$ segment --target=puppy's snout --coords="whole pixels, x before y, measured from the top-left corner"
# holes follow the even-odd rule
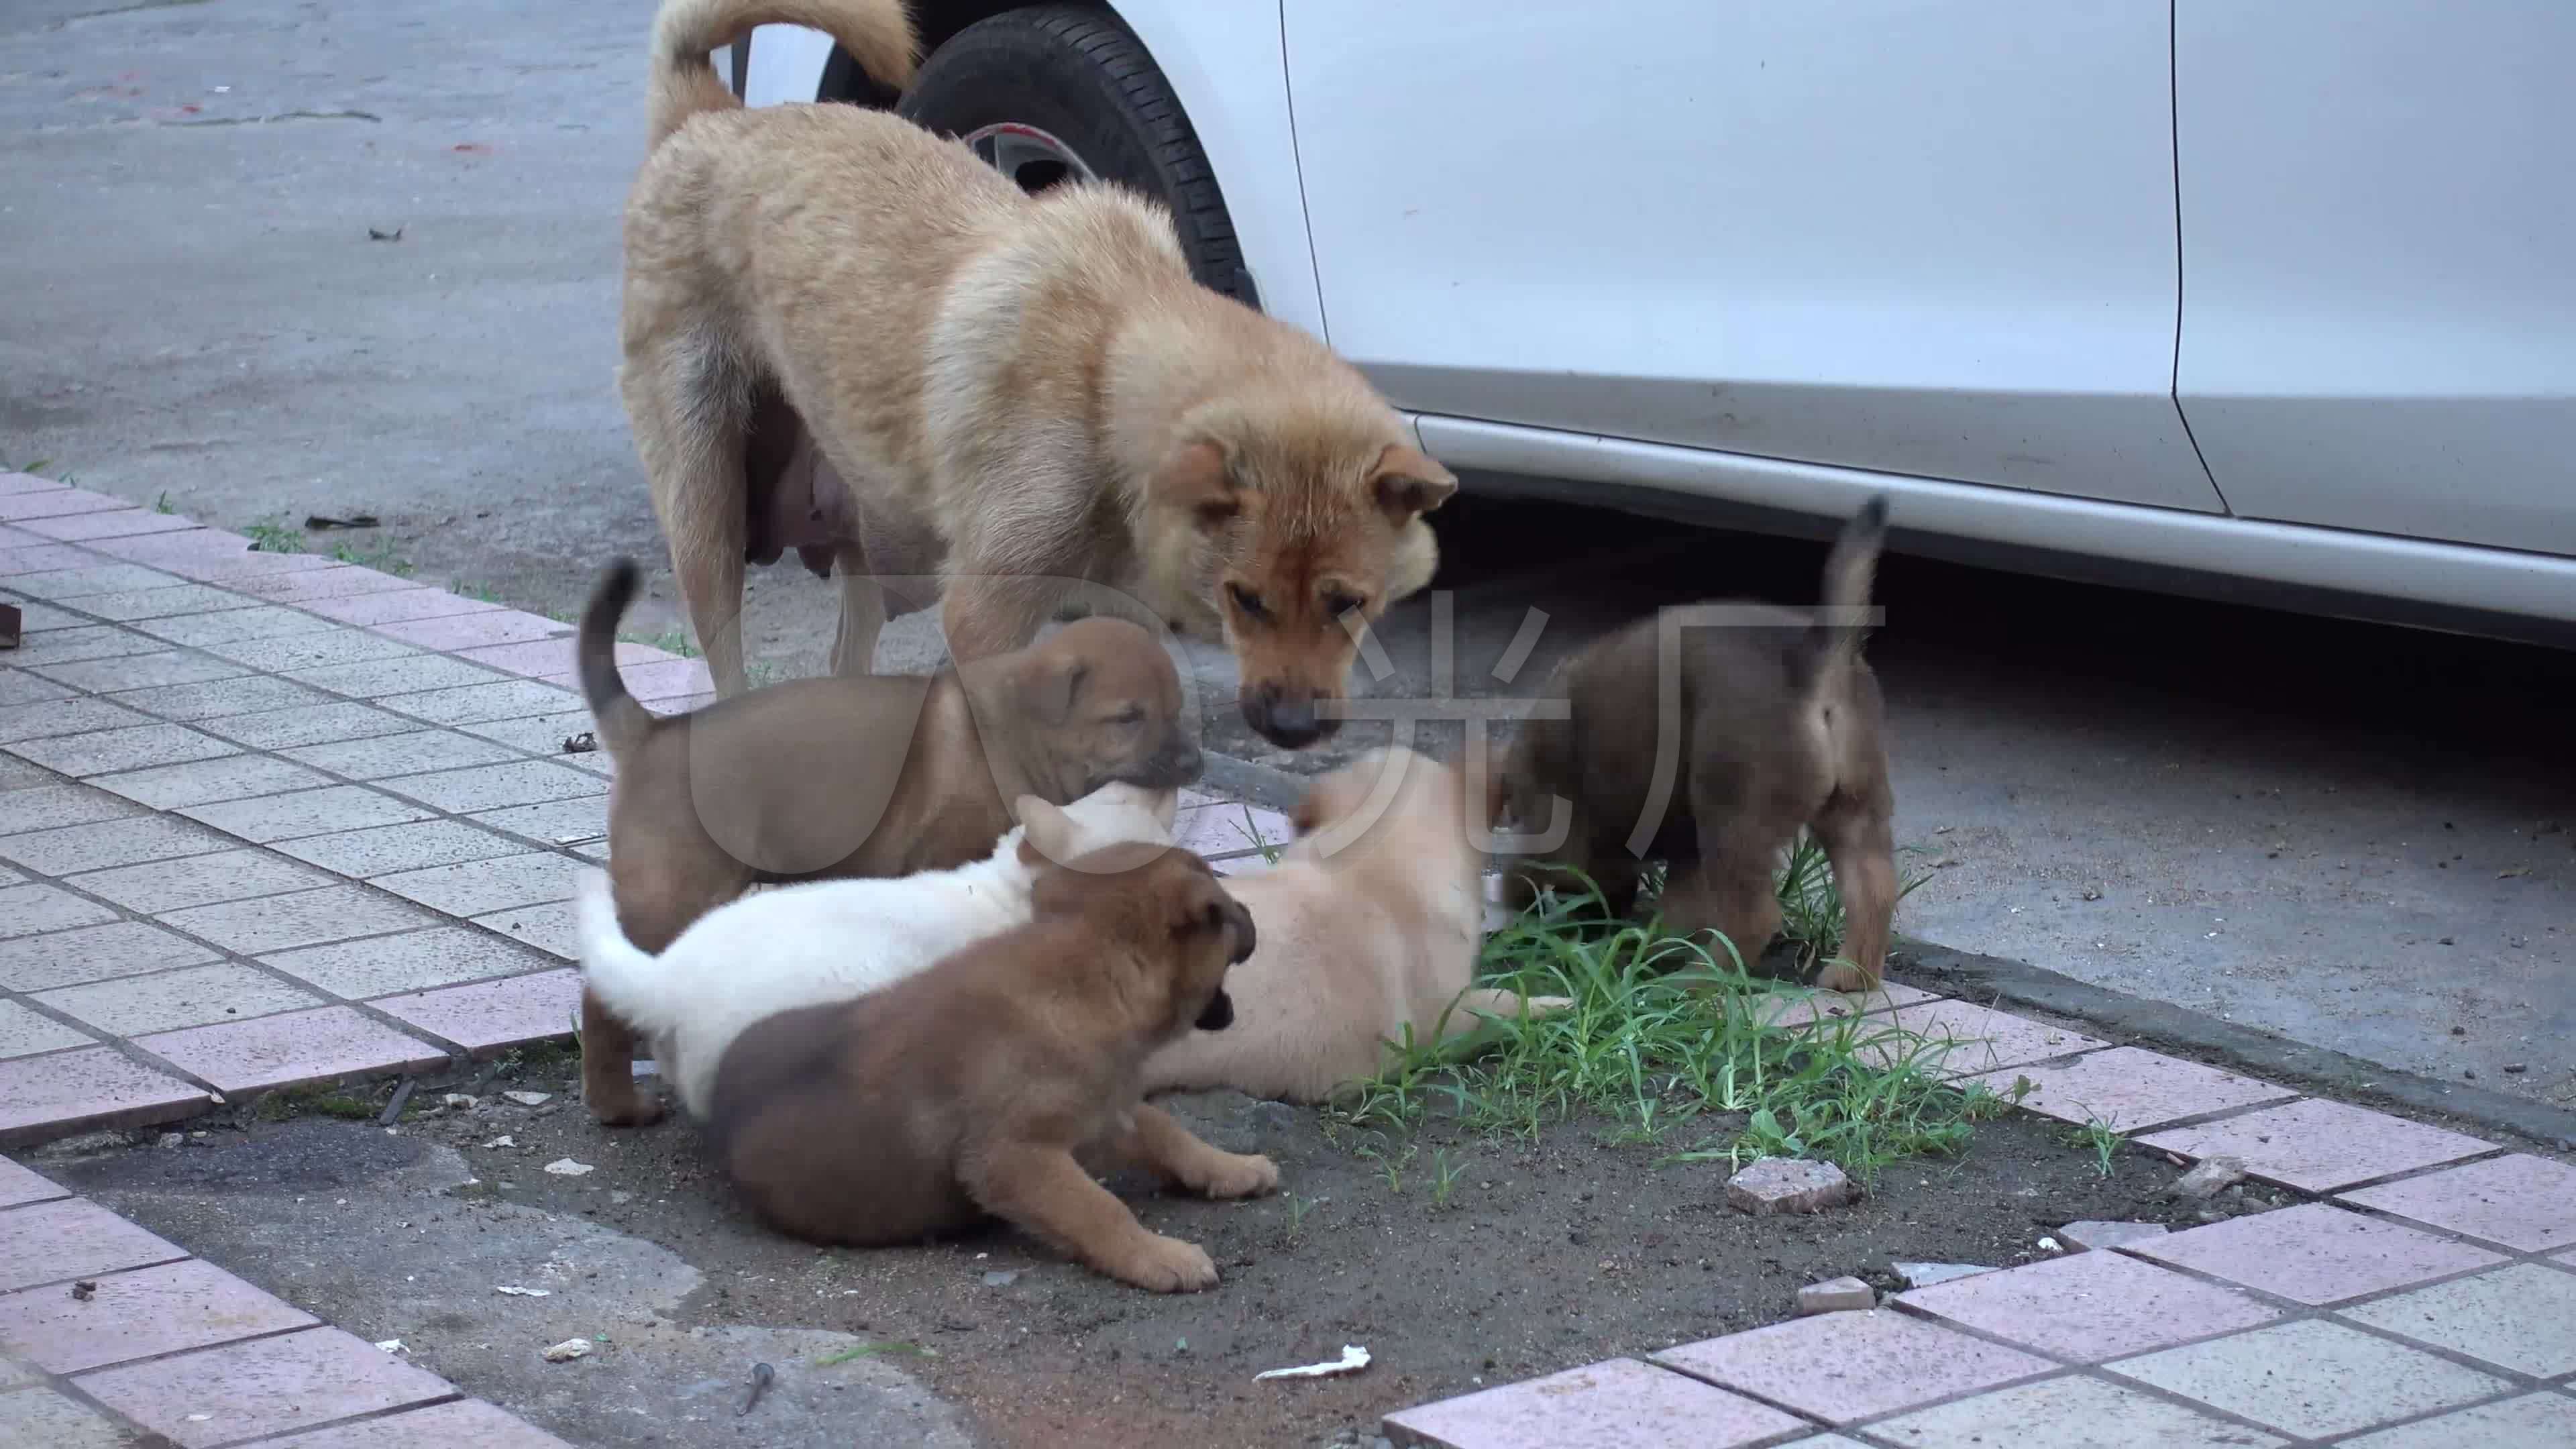
[[[1242,695],[1241,707],[1246,723],[1271,742],[1287,749],[1300,749],[1331,736],[1339,728],[1340,720],[1318,712],[1318,697],[1313,691],[1268,681]]]
[[[1239,965],[1250,957],[1256,949],[1257,935],[1253,918],[1248,908],[1229,896],[1221,909],[1232,929],[1233,947],[1229,954],[1229,964]]]
[[[1130,782],[1152,789],[1177,789],[1195,783],[1204,772],[1204,757],[1198,745],[1176,728],[1167,742],[1144,762]]]
[[[1195,1028],[1202,1031],[1219,1031],[1228,1028],[1234,1020],[1234,1008],[1229,994],[1220,988],[1210,1000],[1194,1023]]]

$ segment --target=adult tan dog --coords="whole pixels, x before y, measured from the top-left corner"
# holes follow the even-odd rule
[[[1144,1068],[1146,1090],[1234,1088],[1254,1095],[1297,1102],[1322,1101],[1340,1084],[1373,1076],[1381,1067],[1387,1042],[1426,1042],[1476,1030],[1483,1015],[1518,1016],[1524,1000],[1510,992],[1471,988],[1483,937],[1483,852],[1475,846],[1469,809],[1484,799],[1461,771],[1401,748],[1381,749],[1311,785],[1292,818],[1300,836],[1268,870],[1228,877],[1228,888],[1260,924],[1260,948],[1227,979],[1240,1019],[1231,1031],[1190,1033],[1157,1052]],[[1532,997],[1526,1003],[1535,1012],[1567,1004],[1563,998]]]
[[[716,1071],[708,1129],[716,1156],[756,1213],[781,1230],[816,1243],[866,1245],[912,1242],[992,1216],[1012,1221],[1108,1275],[1157,1292],[1202,1290],[1218,1281],[1216,1266],[1196,1245],[1151,1233],[1088,1170],[1128,1161],[1215,1198],[1245,1197],[1277,1186],[1275,1164],[1214,1149],[1141,1099],[1136,1073],[1149,1051],[1192,1026],[1221,1030],[1232,1016],[1223,981],[1256,943],[1252,920],[1195,853],[1132,843],[1040,869],[1034,922],[959,951],[923,972],[844,1004],[801,1008],[769,1017],[738,1036]]]
[[[1848,920],[1841,953],[1818,972],[1818,985],[1845,991],[1874,991],[1880,982],[1897,896],[1884,707],[1876,677],[1859,653],[1864,630],[1848,614],[1866,608],[1888,514],[1884,497],[1870,500],[1842,532],[1825,561],[1821,601],[1844,617],[1750,603],[1731,604],[1728,624],[1679,628],[1672,644],[1673,678],[1662,678],[1657,657],[1674,622],[1651,617],[1598,641],[1560,666],[1543,693],[1570,703],[1568,718],[1524,720],[1494,780],[1494,816],[1532,826],[1548,818],[1550,796],[1569,802],[1569,834],[1556,859],[1590,876],[1616,914],[1631,909],[1648,859],[1662,857],[1670,869],[1660,903],[1666,924],[1682,934],[1715,928],[1750,962],[1776,934],[1782,917],[1773,882],[1778,858],[1803,825],[1827,853]],[[1571,883],[1544,866],[1519,866],[1508,872],[1516,904],[1545,882]],[[1652,835],[1641,854],[1628,848],[1642,822]],[[1672,789],[1654,819],[1658,777]]]
[[[843,587],[833,672],[865,673],[888,607],[868,578],[871,551],[937,561],[945,638],[958,660],[1019,648],[1069,602],[1230,643],[1240,667],[1244,719],[1274,744],[1299,749],[1333,732],[1356,642],[1344,616],[1366,621],[1431,580],[1438,552],[1423,517],[1455,492],[1455,477],[1421,452],[1384,398],[1318,339],[1195,284],[1167,210],[1111,185],[1070,182],[1031,198],[964,147],[886,113],[833,103],[743,109],[715,76],[708,53],[763,23],[792,23],[830,32],[871,77],[897,87],[911,76],[915,38],[899,0],[665,0],[652,38],[651,149],[628,201],[620,385],[687,608],[720,693],[745,689],[738,618],[746,558],[774,559],[787,546],[834,559]],[[776,442],[789,416],[809,430],[820,463]]]
[[[629,695],[613,661],[616,628],[637,587],[637,566],[620,558],[604,573],[582,618],[577,655],[599,742],[616,760],[608,814],[609,869],[620,928],[638,950],[658,955],[696,920],[761,881],[894,876],[958,867],[987,854],[1014,822],[1009,803],[1026,794],[1062,806],[1116,781],[1160,791],[1196,781],[1204,762],[1184,723],[1179,676],[1161,641],[1142,627],[1110,618],[1076,621],[1035,646],[919,676],[804,679],[780,684],[676,716],[655,716]],[[660,1116],[661,1104],[633,1087],[633,1034],[589,992],[584,995],[584,1100],[602,1123],[637,1124]]]

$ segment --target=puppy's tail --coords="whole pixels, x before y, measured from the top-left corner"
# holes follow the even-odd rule
[[[633,560],[621,557],[612,562],[595,586],[580,623],[577,644],[578,673],[594,718],[597,741],[615,757],[621,757],[646,735],[655,718],[627,691],[615,663],[616,631],[637,590],[640,570]]]
[[[741,103],[715,71],[710,53],[764,24],[787,24],[823,31],[837,41],[869,78],[896,90],[908,84],[916,68],[918,45],[912,21],[901,0],[665,0],[656,17],[651,45],[649,151],[693,117],[704,112],[739,108]]]
[[[578,883],[576,907],[581,969],[585,985],[620,1020],[648,1036],[673,1030],[678,1025],[671,1003],[664,998],[661,960],[632,945],[618,921],[611,884],[605,870],[586,871]]]
[[[1841,532],[1828,555],[1823,572],[1821,603],[1831,611],[1855,611],[1869,607],[1875,570],[1885,537],[1888,503],[1884,494],[1871,497]],[[1810,653],[1815,665],[1813,677],[1822,680],[1857,656],[1867,625],[1851,620],[1830,617],[1812,625]]]

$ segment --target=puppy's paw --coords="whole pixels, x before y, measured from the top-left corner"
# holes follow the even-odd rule
[[[1526,1015],[1534,1017],[1568,1009],[1575,1005],[1574,998],[1563,996],[1532,996],[1527,999]]]
[[[1139,1287],[1159,1293],[1196,1292],[1215,1286],[1220,1276],[1209,1254],[1194,1244],[1158,1234],[1147,1234],[1116,1263],[1102,1265],[1115,1277]]]
[[[1196,1186],[1209,1198],[1226,1199],[1254,1196],[1274,1190],[1280,1182],[1280,1171],[1269,1157],[1257,1155],[1215,1154],[1204,1181]]]
[[[585,1103],[596,1120],[607,1126],[647,1126],[665,1116],[666,1106],[658,1095],[638,1090],[629,1086],[623,1093],[604,1093],[594,1098],[585,1093]]]
[[[1836,960],[1823,965],[1816,978],[1816,985],[1822,989],[1855,994],[1865,994],[1879,989],[1880,980],[1848,962]]]

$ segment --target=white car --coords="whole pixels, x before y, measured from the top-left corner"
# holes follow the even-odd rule
[[[2576,4],[2545,0],[1533,0],[1128,0],[1100,6],[913,0],[928,58],[903,97],[882,95],[819,33],[765,26],[723,60],[747,102],[843,100],[882,105],[965,140],[1033,190],[1073,174],[1125,181],[1169,201],[1201,280],[1328,339],[1414,419],[1424,448],[1481,486],[1512,486],[1789,529],[1824,526],[1884,488],[1910,548],[2078,577],[2255,597],[2300,607],[2564,642],[2576,603]]]

